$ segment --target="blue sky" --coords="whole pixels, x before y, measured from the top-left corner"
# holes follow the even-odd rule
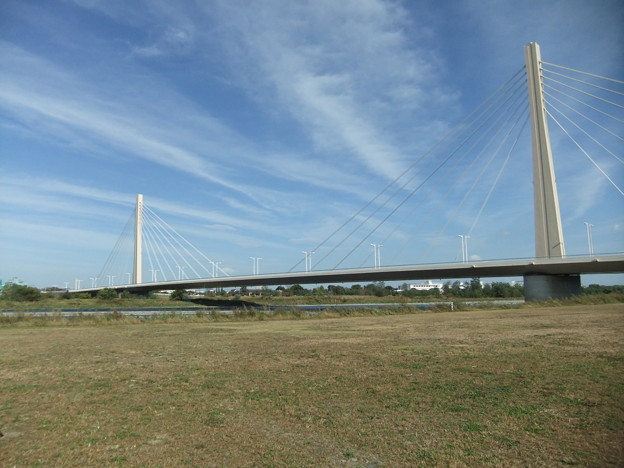
[[[136,193],[144,193],[145,203],[231,276],[252,274],[252,257],[261,257],[260,273],[305,269],[302,251],[312,249],[361,208],[524,64],[523,46],[538,41],[544,61],[623,80],[624,8],[620,1],[399,1],[365,0],[339,1],[154,1],[80,0],[55,1],[5,0],[0,16],[0,193],[0,279],[18,279],[35,286],[72,285],[78,277],[84,286],[100,272],[132,211]],[[387,225],[365,239],[341,267],[373,266],[371,243],[382,243],[382,265],[461,260],[460,235],[470,231],[469,258],[478,259],[530,257],[534,253],[529,141],[522,143],[472,228],[482,202],[461,204],[443,196],[433,187],[407,204],[429,206],[413,216],[413,224]],[[584,157],[570,156],[565,138],[551,130],[567,254],[587,254],[586,222],[592,223],[595,252],[624,251],[624,205],[622,196]],[[598,161],[620,188],[623,178],[622,165],[607,157]],[[587,278],[583,282],[624,283],[622,275]],[[330,247],[318,249],[312,261],[320,260]],[[331,268],[336,261],[330,258],[318,268]],[[344,250],[360,241],[356,237],[340,248]],[[428,223],[417,230],[415,219]]]

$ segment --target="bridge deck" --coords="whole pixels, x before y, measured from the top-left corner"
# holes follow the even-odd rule
[[[549,274],[553,275],[578,274],[624,273],[624,254],[602,256],[540,259],[521,259],[494,261],[396,266],[391,267],[320,271],[269,274],[263,275],[209,278],[113,286],[118,291],[143,292],[168,289],[187,289],[220,288],[250,286],[268,286],[302,284],[319,284],[437,279],[503,277],[521,276],[535,274]],[[106,287],[80,289],[72,292],[95,292]]]

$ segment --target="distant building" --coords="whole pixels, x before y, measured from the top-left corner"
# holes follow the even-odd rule
[[[410,284],[409,287],[410,290],[414,289],[420,291],[426,291],[431,290],[436,288],[442,291],[443,287],[443,283],[433,282],[430,280],[426,280],[426,281],[419,283],[414,284]]]

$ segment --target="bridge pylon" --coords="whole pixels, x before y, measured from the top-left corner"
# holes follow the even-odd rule
[[[135,232],[134,253],[133,276],[133,284],[142,284],[142,229],[143,207],[143,195],[138,193],[136,198],[135,223]]]
[[[531,119],[533,167],[534,209],[535,231],[535,250],[536,258],[565,258],[564,242],[559,209],[555,175],[549,136],[543,88],[540,46],[536,43],[531,43],[524,47]],[[580,293],[580,275],[548,275],[534,274],[524,276],[525,292],[525,300],[545,300],[551,298],[567,297]]]

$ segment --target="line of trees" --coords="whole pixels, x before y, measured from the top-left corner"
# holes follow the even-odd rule
[[[437,288],[425,290],[410,289],[408,284],[404,283],[398,289],[380,282],[372,283],[365,285],[356,284],[349,287],[341,285],[320,286],[308,289],[299,284],[292,285],[288,287],[280,286],[275,289],[265,287],[259,290],[251,289],[244,287],[237,291],[233,291],[231,294],[273,296],[277,295],[286,296],[374,296],[378,297],[395,296],[411,298],[436,298],[440,297],[473,298],[524,298],[524,286],[518,283],[512,284],[505,282],[484,283],[477,277],[467,283],[463,283],[459,281],[449,281],[444,284],[441,290]],[[583,288],[583,294],[599,294],[624,293],[624,286],[605,286],[593,284]]]
[[[524,294],[523,286],[519,284],[511,284],[504,282],[496,282],[483,284],[479,278],[474,278],[468,283],[462,283],[458,281],[446,282],[441,289],[435,288],[428,290],[410,289],[406,282],[398,289],[380,282],[372,283],[365,285],[356,284],[349,287],[341,285],[320,286],[310,289],[297,284],[288,287],[280,286],[274,289],[266,287],[259,290],[253,290],[243,287],[239,290],[230,292],[229,295],[235,295],[288,296],[373,296],[379,297],[394,296],[413,298],[463,297],[468,298],[522,298]],[[43,299],[50,293],[43,293],[37,288],[15,283],[7,283],[0,287],[0,301],[34,302]],[[590,295],[615,293],[624,294],[624,285],[605,286],[596,284],[591,284],[582,288],[584,294]],[[119,296],[113,289],[106,288],[98,293],[97,298],[108,300],[113,299]],[[174,291],[173,296],[181,299],[187,296],[185,290]],[[57,298],[68,299],[74,297],[71,293],[65,292]],[[121,298],[131,298],[129,292],[123,292]],[[221,289],[214,292],[219,295],[226,295],[225,291]]]
[[[280,286],[273,290],[266,287],[259,290],[252,290],[244,287],[232,294],[272,296],[278,295],[285,296],[372,296],[380,297],[397,296],[411,298],[424,297],[428,298],[447,297],[468,297],[473,298],[482,297],[505,298],[523,297],[524,291],[522,285],[512,285],[508,283],[498,282],[483,285],[481,281],[475,278],[467,284],[457,281],[444,283],[442,290],[435,288],[427,290],[410,289],[409,285],[405,283],[398,289],[380,282],[372,283],[365,285],[356,284],[349,287],[341,285],[320,286],[308,289],[299,284],[292,285],[288,287]]]
[[[467,284],[463,284],[458,281],[452,283],[448,282],[444,284],[443,289],[444,293],[456,297],[461,297],[478,298],[482,297],[493,298],[519,298],[524,296],[524,287],[520,284],[512,284],[504,282],[496,282],[483,284],[479,278],[474,278]]]

